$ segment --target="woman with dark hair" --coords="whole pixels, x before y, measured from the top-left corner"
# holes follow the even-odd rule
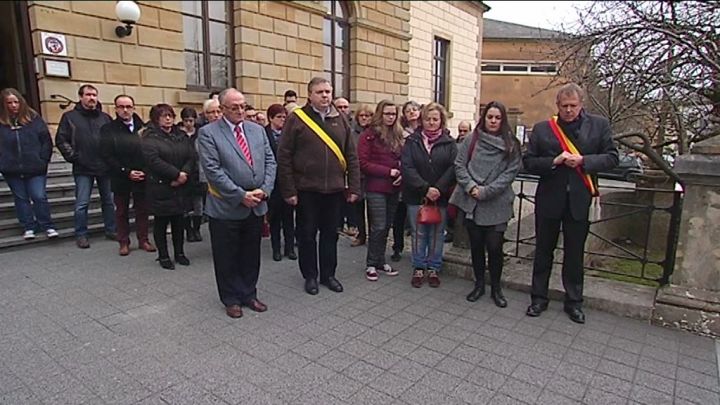
[[[491,296],[496,306],[503,308],[508,305],[501,288],[504,234],[509,220],[513,215],[513,204],[515,195],[512,189],[512,184],[521,167],[520,144],[512,133],[504,104],[494,101],[487,104],[481,114],[481,119],[472,135],[466,137],[460,146],[455,161],[455,170],[458,183],[450,201],[465,213],[465,225],[470,239],[471,257],[475,279],[475,287],[467,297],[467,301],[474,302],[485,294],[486,251],[491,283]]]
[[[195,170],[190,175],[190,180],[192,187],[192,210],[184,218],[184,226],[188,242],[197,242],[202,241],[202,236],[200,231],[200,227],[202,222],[204,196],[207,191],[206,182],[201,182],[200,177],[200,167],[196,161]],[[180,116],[183,123],[180,129],[190,140],[195,150],[198,150],[197,146],[198,128],[197,121],[198,115],[195,109],[190,107],[186,107],[181,110]]]
[[[166,237],[166,228],[170,223],[173,243],[175,261],[181,265],[189,265],[191,261],[184,255],[183,238],[183,216],[192,206],[192,186],[190,176],[195,171],[197,163],[197,154],[190,139],[174,125],[175,113],[169,104],[157,104],[150,109],[150,122],[143,132],[142,147],[147,170],[147,195],[154,218],[153,232],[159,255],[158,260],[162,268],[171,270],[176,268],[169,256]]]
[[[367,204],[369,223],[369,239],[366,262],[366,278],[371,281],[376,281],[378,277],[378,270],[389,276],[394,276],[398,274],[385,260],[385,254],[388,232],[394,217],[399,195],[402,178],[401,173],[401,151],[403,143],[402,129],[398,115],[399,109],[397,105],[388,100],[383,100],[378,105],[369,126],[360,136],[358,151],[360,168],[365,180],[365,199]]]
[[[294,207],[285,202],[280,193],[277,176],[275,180],[275,185],[268,202],[268,212],[271,242],[274,261],[281,261],[283,255],[281,247],[281,229],[284,237],[284,254],[289,260],[297,260],[297,255],[294,248],[295,244],[295,226],[294,215],[295,211]],[[287,117],[287,113],[285,107],[280,104],[272,104],[267,111],[267,116],[269,120],[269,124],[265,127],[266,134],[275,158],[277,159],[277,151],[284,124]]]
[[[407,221],[407,206],[400,195],[392,226],[393,230],[393,240],[391,260],[397,262],[401,260],[404,247],[405,232]],[[402,111],[402,115],[400,120],[403,131],[403,138],[405,139],[414,133],[420,125],[420,104],[412,100],[406,102],[403,106]]]
[[[421,116],[422,125],[406,140],[402,152],[403,199],[407,205],[407,211],[412,233],[412,264],[415,269],[410,284],[416,288],[420,288],[427,277],[428,284],[434,288],[440,285],[439,273],[441,269],[444,243],[444,229],[446,218],[446,210],[451,189],[455,183],[454,163],[457,152],[457,147],[447,128],[447,112],[443,106],[433,102],[422,107]],[[417,218],[421,205],[434,204],[440,209],[440,223],[419,223]]]
[[[47,169],[52,153],[52,142],[47,125],[36,111],[29,107],[21,94],[15,88],[5,88],[0,93],[1,102],[0,109],[0,171],[8,184],[13,195],[17,219],[24,228],[24,240],[35,239],[35,232],[39,228],[46,232],[49,239],[59,236],[52,222],[46,190]]]

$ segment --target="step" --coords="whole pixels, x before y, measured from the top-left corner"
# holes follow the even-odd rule
[[[42,244],[57,243],[64,240],[74,238],[74,228],[64,228],[60,229],[57,229],[59,236],[53,239],[48,239],[44,233],[38,233],[36,238],[32,240],[24,240],[22,235],[17,235],[4,237],[0,237],[0,254],[9,251],[36,246]],[[104,226],[102,223],[88,224],[88,233],[91,235],[102,234],[104,230]]]
[[[75,193],[75,184],[71,178],[70,181],[51,184],[46,185],[46,191],[49,199],[52,199],[66,197],[74,197]],[[8,186],[2,182],[0,182],[0,201],[6,202],[9,201],[13,201],[12,193]]]
[[[18,223],[16,218],[4,219],[0,220],[0,238],[13,237],[20,237],[23,232],[22,226]],[[65,212],[53,213],[52,217],[56,230],[69,228],[70,229],[74,229],[74,212],[70,211],[71,212]],[[88,224],[102,223],[102,215],[100,207],[96,208],[91,206],[88,212]]]
[[[52,184],[72,182],[75,180],[72,173],[72,169],[64,168],[62,169],[55,170],[48,172],[47,177],[47,185]],[[3,177],[0,174],[0,188],[6,188],[8,187]]]
[[[49,202],[51,207],[51,213],[57,213],[69,211],[74,211],[75,200],[75,196],[64,196],[66,197],[53,198],[49,198]],[[14,201],[10,198],[0,198],[0,220],[5,219],[16,218],[16,214]],[[92,194],[90,200],[90,207],[92,208],[101,206],[99,204],[100,198],[99,194]]]

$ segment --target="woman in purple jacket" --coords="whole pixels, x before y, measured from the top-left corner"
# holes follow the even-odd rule
[[[392,224],[398,202],[401,182],[401,152],[403,144],[403,132],[398,115],[400,111],[398,106],[390,101],[384,99],[378,105],[369,126],[360,136],[358,147],[359,162],[361,171],[365,178],[366,199],[369,222],[369,237],[366,276],[369,281],[376,281],[378,277],[378,270],[389,276],[394,276],[398,274],[385,260],[385,252],[389,228]]]
[[[25,99],[15,88],[5,88],[0,93],[0,171],[11,189],[14,199],[17,217],[24,229],[23,239],[29,240],[36,238],[35,231],[44,230],[50,239],[58,236],[52,221],[46,190],[47,169],[52,153],[52,142],[47,125],[36,111],[29,107]]]

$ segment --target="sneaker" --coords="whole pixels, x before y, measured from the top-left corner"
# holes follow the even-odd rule
[[[416,288],[420,288],[424,282],[425,278],[424,270],[420,269],[416,269],[413,274],[413,275],[411,279],[411,285]]]
[[[435,288],[439,287],[440,283],[440,279],[436,270],[429,270],[428,273],[428,283],[430,287]]]
[[[24,232],[23,237],[26,240],[30,240],[35,239],[36,236],[34,231],[32,230],[28,230]]]
[[[399,274],[399,272],[398,271],[393,269],[388,263],[384,264],[381,270],[385,275],[390,276],[395,276]]]
[[[378,279],[378,274],[375,267],[371,266],[369,266],[366,270],[366,278],[370,281],[377,281]]]
[[[51,228],[49,230],[48,228],[46,232],[48,238],[55,238],[59,236],[58,232],[55,229]]]

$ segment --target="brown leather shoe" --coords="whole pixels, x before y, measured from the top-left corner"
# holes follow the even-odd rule
[[[157,250],[156,249],[150,242],[146,240],[147,241],[140,242],[139,247],[143,250],[147,252],[154,252]]]
[[[130,251],[129,245],[122,243],[124,244],[120,244],[119,253],[120,256],[125,256],[129,255]]]
[[[235,305],[230,305],[226,307],[226,313],[229,317],[234,318],[239,318],[243,316],[243,313],[240,305],[234,304]]]
[[[423,270],[421,269],[415,269],[415,270],[411,279],[411,285],[415,288],[420,288],[424,282],[425,280],[425,275]]]
[[[246,304],[247,307],[256,312],[264,312],[267,310],[267,306],[257,299],[253,299]]]
[[[428,277],[428,283],[430,287],[435,288],[439,287],[441,283],[440,279],[436,270],[430,270],[429,269],[427,279]]]

